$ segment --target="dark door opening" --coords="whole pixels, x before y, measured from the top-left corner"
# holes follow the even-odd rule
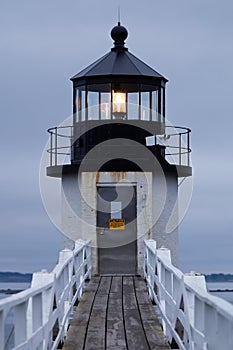
[[[97,189],[98,198],[97,199],[97,233],[98,255],[98,272],[102,275],[126,275],[131,274],[133,275],[137,273],[137,234],[136,211],[136,186],[110,186],[99,186]]]

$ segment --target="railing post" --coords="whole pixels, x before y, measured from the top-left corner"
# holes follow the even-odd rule
[[[50,133],[50,166],[54,165],[53,164],[53,150],[52,152],[53,144],[53,135],[54,134]]]
[[[55,131],[55,166],[57,166],[57,150],[58,140],[57,129],[58,129],[56,126]]]
[[[181,139],[182,134],[180,132],[179,135],[179,165],[181,165],[182,161],[182,152],[181,154],[182,148],[182,137]]]
[[[190,166],[190,130],[188,130],[187,141],[187,146],[188,150],[187,157],[187,162],[188,164],[186,165]]]

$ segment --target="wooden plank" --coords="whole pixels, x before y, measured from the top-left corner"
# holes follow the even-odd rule
[[[111,283],[111,277],[109,278],[102,277],[98,286],[95,297],[93,303],[91,312],[88,325],[87,326],[87,332],[85,344],[85,350],[98,349],[104,349],[105,345],[105,337],[106,331],[105,327],[106,323],[106,314],[108,298],[108,294],[110,289]]]
[[[112,350],[117,349],[126,349],[125,333],[123,320],[122,305],[122,277],[113,277],[112,283],[108,301],[107,323],[106,338],[106,349]]]
[[[138,308],[135,292],[134,285],[134,281],[133,277],[123,277],[123,306],[124,318],[126,338],[127,345],[129,350],[137,349],[144,350],[149,350],[143,327],[142,326],[140,315]]]
[[[143,305],[139,305],[140,314],[142,319],[142,323],[143,322],[147,320],[152,320],[158,322],[158,320],[154,310],[153,311],[153,306],[149,304],[145,304]]]
[[[108,294],[110,289],[112,277],[111,277],[103,276],[105,277],[101,277],[100,285],[99,286],[98,290],[98,294]]]
[[[68,331],[68,336],[62,348],[64,350],[83,350],[84,343],[85,339],[86,331],[86,326],[78,326],[71,324]]]
[[[105,295],[97,293],[97,294],[94,300],[93,309],[100,309],[100,310],[104,308],[106,309],[107,306],[108,296],[107,294]]]
[[[155,312],[154,308],[147,292],[141,293],[139,289],[135,290],[140,314],[141,320],[142,318],[143,327],[146,337],[150,349],[157,350],[161,350],[170,349],[167,341],[162,331],[162,329]]]
[[[111,289],[110,292],[113,293],[122,293],[122,277],[118,276],[114,276],[112,279]]]
[[[117,310],[120,309],[121,311],[122,307],[122,294],[118,293],[110,293],[109,296],[108,305],[108,309],[110,313],[112,309],[113,313],[117,308]]]
[[[117,319],[119,320],[114,320],[110,321],[109,319],[107,326],[106,341],[106,346],[107,350],[109,347],[126,347],[125,335],[124,326],[122,320],[121,320]]]
[[[85,291],[80,301],[79,300],[78,308],[82,307],[80,306],[84,307],[84,304],[89,305],[91,304],[95,296],[96,292],[94,291]]]
[[[106,314],[106,310],[105,308],[101,310],[97,309],[98,310],[93,309],[91,313],[88,325],[88,332],[89,330],[104,329],[105,331],[105,324]]]
[[[127,293],[129,294],[124,294],[123,297],[123,305],[124,309],[137,309],[137,305],[136,298],[134,293]]]
[[[151,321],[145,321],[144,320],[143,325],[147,340],[151,349],[156,350],[161,350],[170,349],[170,348],[162,331],[160,324],[150,320]]]
[[[87,335],[85,346],[85,350],[103,350],[105,347],[105,332],[103,332],[100,330],[88,330]]]
[[[91,291],[94,291],[94,293],[97,289],[100,282],[100,277],[93,277],[88,284],[86,288],[87,288],[85,292],[87,292],[87,293]]]
[[[123,279],[123,293],[124,295],[130,293],[134,293],[133,277],[131,276],[124,276]]]
[[[139,328],[130,328],[132,329],[127,329],[126,334],[127,338],[127,342],[128,348],[130,350],[136,350],[134,349],[141,350],[150,350],[150,348],[148,346],[147,341],[144,334],[143,330]]]
[[[145,280],[143,277],[134,277],[134,281],[135,289],[136,293],[138,291],[142,293],[143,292],[148,293],[148,291]]]
[[[149,295],[146,293],[141,292],[140,294],[139,290],[136,295],[137,303],[140,304],[144,305],[149,304],[151,304],[151,300],[149,299]]]
[[[126,332],[128,329],[135,328],[141,329],[142,327],[140,316],[138,309],[125,309],[124,312],[125,326]]]

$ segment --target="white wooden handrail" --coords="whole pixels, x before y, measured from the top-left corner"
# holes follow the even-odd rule
[[[84,288],[85,281],[91,278],[91,248],[87,242],[76,241],[74,251],[66,249],[60,252],[58,263],[50,274],[44,271],[33,274],[31,288],[1,300],[0,301],[0,350],[6,350],[10,349],[19,350],[32,350],[36,349],[40,350],[57,349],[60,343],[64,341],[75,303],[80,299]],[[7,344],[6,333],[6,325],[9,314],[11,315],[13,328],[11,345]]]
[[[156,249],[156,242],[152,240],[144,240],[145,251],[144,268],[144,275],[146,279],[150,297],[154,301],[158,308],[162,323],[163,330],[170,343],[176,346],[175,348],[186,350],[217,350],[221,349],[228,350],[233,350],[233,305],[220,298],[213,296],[207,291],[205,279],[204,275],[199,275],[194,273],[184,274],[171,264],[170,250],[164,248]]]

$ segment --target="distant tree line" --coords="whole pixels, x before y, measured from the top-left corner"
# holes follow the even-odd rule
[[[205,274],[206,282],[233,282],[233,275],[231,274],[215,273],[206,275]]]
[[[31,282],[32,276],[32,274],[31,273],[27,273],[9,272],[0,272],[0,282],[5,283],[11,283],[9,282],[15,283],[19,282],[26,283]]]

